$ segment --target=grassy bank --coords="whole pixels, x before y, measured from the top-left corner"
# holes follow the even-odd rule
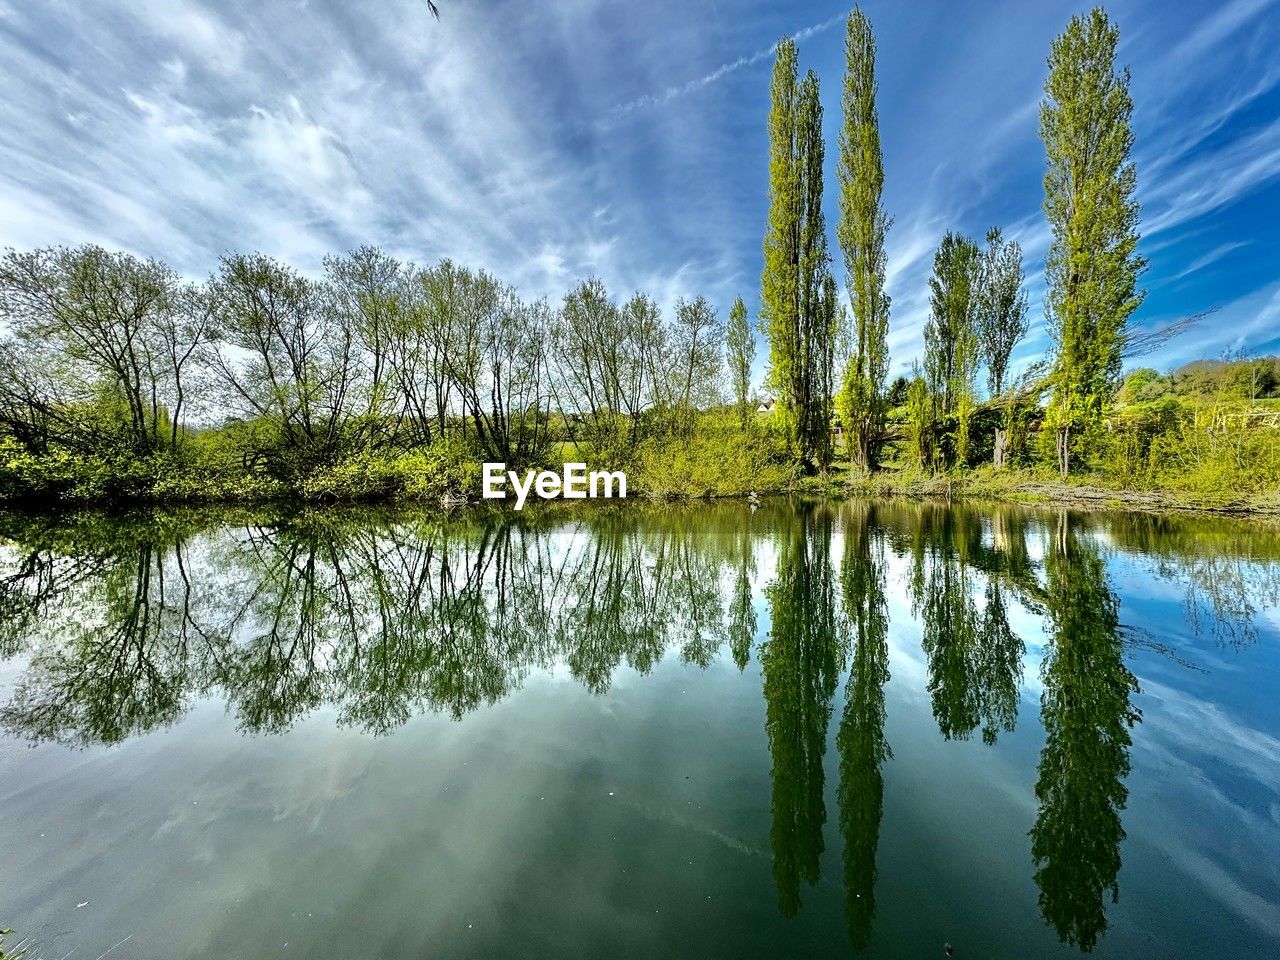
[[[794,486],[799,489],[839,496],[858,496],[996,500],[1027,503],[1053,503],[1082,506],[1147,510],[1189,510],[1280,515],[1280,492],[1225,488],[1215,491],[1204,491],[1175,486],[1128,487],[1102,474],[1080,475],[1065,482],[1051,472],[1020,469],[997,470],[984,468],[970,471],[941,474],[929,474],[908,469],[860,475],[837,470],[828,478],[807,478]]]
[[[1034,450],[1016,467],[1001,469],[976,465],[935,472],[912,466],[903,444],[889,446],[890,460],[870,475],[852,468],[840,455],[825,473],[802,471],[764,418],[743,426],[738,417],[724,410],[702,414],[684,428],[633,438],[624,430],[607,442],[565,439],[549,444],[532,465],[558,470],[564,462],[585,462],[591,468],[626,471],[630,496],[657,499],[695,499],[777,493],[987,499],[1151,509],[1183,509],[1280,514],[1280,432],[1272,429],[1203,430],[1196,418],[1178,419],[1139,444],[1132,429],[1118,429],[1100,443],[1095,456],[1065,481]],[[481,464],[488,458],[473,436],[459,429],[416,448],[369,450],[321,461],[260,457],[236,432],[224,428],[186,436],[178,448],[139,456],[126,451],[76,452],[58,448],[35,456],[10,439],[0,437],[0,502],[43,507],[208,504],[225,505],[399,502],[457,505],[480,500]]]

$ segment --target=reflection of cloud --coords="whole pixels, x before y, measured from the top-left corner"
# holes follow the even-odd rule
[[[1280,800],[1280,786],[1276,780],[1276,773],[1280,768],[1280,739],[1254,727],[1245,725],[1230,716],[1217,704],[1195,698],[1157,682],[1144,681],[1143,693],[1161,703],[1157,724],[1163,735],[1171,757],[1181,758],[1183,763],[1190,765],[1192,756],[1207,757],[1205,745],[1212,745],[1214,763],[1236,768],[1238,773]]]
[[[1251,866],[1259,862],[1276,862],[1276,824],[1272,813],[1280,802],[1275,772],[1280,769],[1280,740],[1266,732],[1244,724],[1226,714],[1220,706],[1154,681],[1143,680],[1144,708],[1142,736],[1135,736],[1134,755],[1144,755],[1144,764],[1160,771],[1161,779],[1180,785],[1179,802],[1192,804],[1199,816],[1188,818],[1186,809],[1169,813],[1168,820],[1214,824],[1217,829],[1225,829],[1234,837],[1228,848],[1215,843],[1212,851],[1203,849],[1212,839],[1200,831],[1153,830],[1144,835],[1184,871],[1200,883],[1204,893],[1267,935],[1280,938],[1280,918],[1269,898],[1247,887],[1242,879],[1252,874]],[[1245,806],[1219,785],[1244,781],[1248,791],[1269,794],[1266,816]],[[1148,809],[1144,813],[1150,822],[1161,821],[1162,813]],[[1235,774],[1227,779],[1211,768],[1225,767]],[[1163,792],[1145,803],[1156,804],[1167,798]]]

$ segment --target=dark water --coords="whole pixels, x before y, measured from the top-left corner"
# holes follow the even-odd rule
[[[1013,958],[1058,957],[1280,957],[1280,530],[1241,521],[892,503],[776,503],[754,510],[739,505],[551,511],[501,518],[348,511],[277,517],[189,513],[50,519],[0,513],[0,923],[34,939],[34,957],[115,957],[906,957]]]

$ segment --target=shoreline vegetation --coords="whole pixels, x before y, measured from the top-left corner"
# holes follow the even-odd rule
[[[758,318],[737,298],[724,320],[706,297],[679,298],[667,312],[642,291],[620,300],[596,277],[575,284],[558,303],[527,299],[493,275],[445,261],[422,267],[370,246],[326,258],[316,277],[261,253],[224,255],[210,277],[194,282],[161,262],[90,245],[7,251],[0,257],[0,503],[55,507],[196,503],[419,501],[449,505],[480,500],[482,462],[500,462],[521,471],[574,463],[627,474],[629,492],[654,498],[696,498],[778,493],[973,498],[1258,513],[1280,513],[1280,358],[1238,356],[1196,361],[1166,372],[1136,365],[1139,359],[1195,329],[1196,316],[1157,329],[1133,321],[1144,300],[1128,71],[1114,62],[1119,32],[1101,8],[1074,18],[1051,46],[1039,127],[1046,154],[1044,209],[1052,238],[1045,260],[1047,351],[1027,357],[1028,304],[1021,246],[992,226],[983,243],[947,230],[934,253],[922,350],[906,374],[890,379],[886,238],[889,233],[876,101],[875,39],[869,19],[856,7],[848,19],[836,165],[843,292],[835,279],[823,206],[825,149],[818,76],[800,73],[795,42],[780,40],[769,93],[769,195]],[[763,383],[752,383],[758,334],[768,351]]]

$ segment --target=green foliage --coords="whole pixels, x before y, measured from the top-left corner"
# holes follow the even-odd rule
[[[801,360],[799,337],[799,238],[802,218],[799,165],[796,149],[798,88],[795,42],[785,37],[778,43],[771,84],[771,104],[768,123],[769,141],[769,209],[764,244],[764,261],[761,280],[760,325],[769,345],[769,364],[765,384],[776,400],[773,417],[786,440],[798,456],[799,430],[794,385]]]
[[[734,418],[721,415],[703,417],[696,431],[688,438],[650,438],[639,446],[629,480],[636,491],[662,497],[740,496],[755,491],[779,490],[788,487],[795,478],[795,467],[781,436],[745,431]]]
[[[810,71],[798,82],[795,41],[785,37],[778,45],[771,89],[772,102],[769,118],[770,154],[770,205],[765,239],[760,320],[771,350],[766,385],[776,398],[775,420],[797,465],[807,465],[814,460],[824,470],[831,459],[830,434],[832,380],[840,314],[830,279],[825,222],[822,210],[824,145],[822,137],[822,112],[817,75]]]
[[[1156,370],[1149,368],[1141,368],[1131,372],[1126,376],[1117,393],[1117,399],[1121,404],[1130,405],[1151,402],[1165,396],[1171,392],[1172,386],[1170,380],[1160,375]]]
[[[917,365],[913,372],[913,376],[907,388],[905,403],[905,420],[907,440],[911,463],[920,470],[934,465],[934,438],[933,434],[934,412],[928,386]]]
[[[142,456],[118,455],[111,457],[78,454],[56,448],[40,456],[31,455],[11,438],[0,437],[0,499],[75,504],[135,502],[257,502],[286,497],[315,501],[394,499],[432,499],[465,496],[480,488],[480,455],[460,438],[442,439],[414,451],[380,454],[365,451],[313,470],[286,483],[266,473],[248,468],[228,455],[228,442],[217,434],[205,434],[176,454],[163,452]]]
[[[180,381],[181,360],[175,356],[171,336],[180,326],[185,293],[172,270],[161,263],[88,245],[73,249],[60,247],[23,252],[10,249],[0,259],[0,315],[12,328],[11,344],[20,374],[31,374],[36,383],[4,382],[0,394],[0,421],[30,441],[60,428],[49,392],[61,388],[77,401],[108,397],[119,406],[118,428],[131,451],[145,452],[169,440],[161,398],[172,398],[175,377]]]
[[[976,323],[982,357],[987,366],[989,391],[992,396],[999,396],[1007,386],[1008,366],[1012,350],[1028,331],[1027,303],[1020,245],[1015,241],[1004,241],[999,227],[992,227],[987,234],[988,247],[981,259]]]
[[[10,929],[0,929],[0,960],[22,960],[26,955],[26,951],[20,946],[6,949],[5,940],[15,933]]]
[[[982,259],[978,246],[972,241],[948,230],[935,254],[933,272],[930,281],[930,317],[925,329],[925,375],[934,404],[935,417],[940,420],[954,419],[954,430],[949,431],[948,444],[942,448],[947,465],[967,463],[970,451],[970,423],[976,407],[975,378],[979,360],[979,311],[982,299]]]
[[[345,460],[307,478],[300,484],[298,492],[304,499],[312,501],[338,501],[403,499],[422,500],[464,495],[480,488],[480,461],[473,449],[458,441],[442,439],[428,447],[391,457],[364,454]]]
[[[840,136],[837,172],[840,188],[840,218],[836,228],[846,270],[846,282],[852,310],[853,342],[837,405],[854,461],[866,470],[876,467],[886,408],[884,381],[888,367],[887,335],[891,302],[887,292],[885,239],[892,222],[881,205],[884,179],[876,105],[875,40],[870,21],[857,7],[847,21],[846,62],[842,99],[844,120]]]
[[[743,426],[750,422],[751,415],[750,400],[751,367],[755,356],[756,346],[744,302],[739,296],[730,309],[726,334],[726,353],[732,393]]]
[[[1275,398],[1280,395],[1280,357],[1268,357],[1193,361],[1171,372],[1166,379],[1171,391],[1182,397],[1204,399],[1226,397],[1248,400]],[[1135,371],[1132,377],[1143,371]]]
[[[1241,428],[1213,429],[1174,407],[1174,411],[1147,417],[1141,423],[1115,433],[1108,459],[1111,469],[1137,486],[1187,490],[1217,500],[1228,500],[1243,494],[1280,496],[1280,432],[1273,428]]]
[[[1055,433],[1055,459],[1063,477],[1070,471],[1072,457],[1086,449],[1104,415],[1119,377],[1128,319],[1145,298],[1136,283],[1147,262],[1136,253],[1138,205],[1135,199],[1136,171],[1130,157],[1133,141],[1128,70],[1114,68],[1118,31],[1099,7],[1088,15],[1073,17],[1064,33],[1052,43],[1039,126],[1048,157],[1044,207],[1054,236],[1046,260],[1046,309],[1057,349],[1051,375],[1052,394],[1046,423]]]

